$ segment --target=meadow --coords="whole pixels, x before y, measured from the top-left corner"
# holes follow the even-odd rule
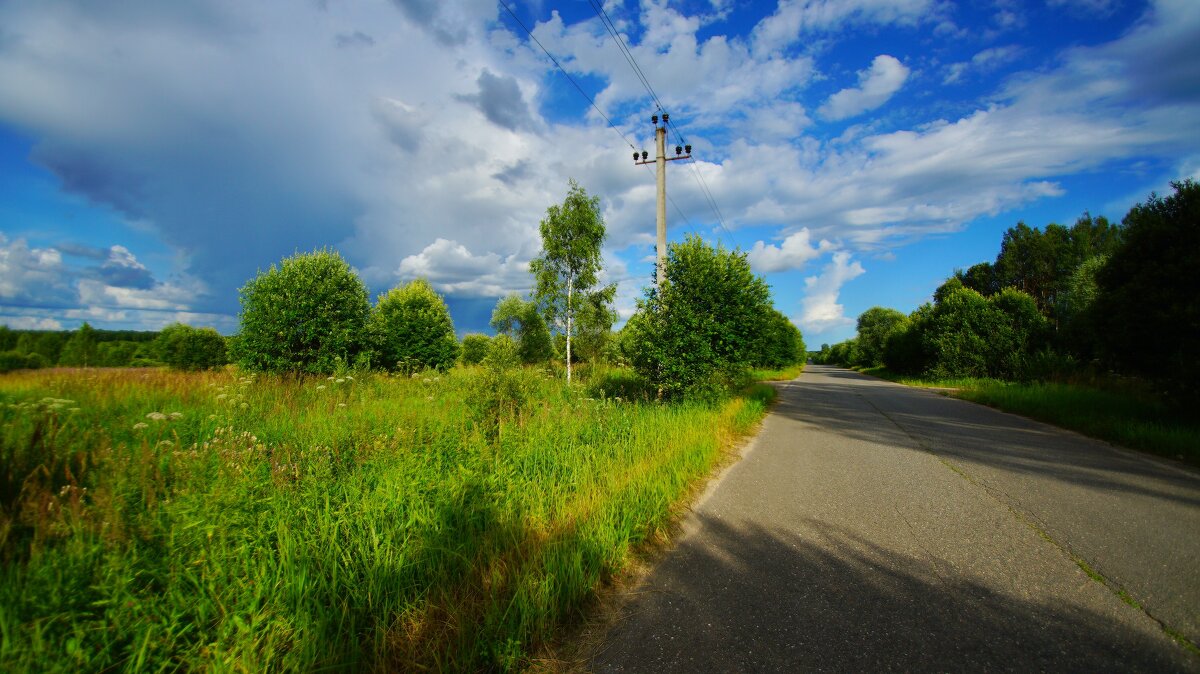
[[[583,384],[567,388],[555,374],[533,369],[458,368],[409,376],[345,372],[329,378],[246,376],[233,369],[207,373],[114,369],[60,369],[11,373],[0,380],[0,671],[100,671],[512,670],[526,666],[530,654],[578,616],[606,580],[626,567],[640,544],[663,538],[680,507],[736,441],[751,432],[775,393],[762,383],[725,400],[657,403],[628,371],[583,371]]]

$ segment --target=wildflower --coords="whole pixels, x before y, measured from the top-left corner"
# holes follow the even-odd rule
[[[217,396],[217,400],[223,400],[227,398],[229,394],[223,393],[222,393]]]
[[[350,375],[346,375],[345,379],[348,380],[352,381],[355,379],[354,377]]]
[[[143,422],[137,422],[133,427],[134,430],[141,430],[147,428],[148,428],[148,424],[147,424]]]
[[[336,384],[340,384],[345,383],[346,380],[343,378],[337,378],[335,381]]]
[[[317,391],[321,391],[326,389],[326,386],[324,385],[318,385],[316,388]]]
[[[339,408],[343,408],[347,407],[346,403],[338,403],[337,406]]]
[[[431,382],[432,381],[428,378],[423,378],[422,382],[425,384],[430,384]]]
[[[334,381],[336,377],[332,376],[328,376],[330,377],[327,377],[327,381]]]
[[[160,412],[155,411],[147,414],[146,418],[157,421],[168,419],[166,415]]]
[[[171,420],[178,420],[184,417],[183,412],[172,412],[168,415]]]
[[[244,402],[243,401],[240,405],[241,410],[242,409],[246,409],[249,407],[248,403]]]
[[[426,399],[428,401],[433,401],[433,396],[427,396]]]

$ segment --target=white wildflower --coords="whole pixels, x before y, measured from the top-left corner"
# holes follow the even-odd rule
[[[157,421],[166,420],[168,416],[160,412],[155,411],[147,414],[146,418]]]
[[[134,430],[141,430],[147,428],[148,428],[148,424],[147,424],[143,422],[137,422],[133,427]]]
[[[338,403],[337,406],[339,408],[343,408],[347,407],[346,403]]]
[[[345,383],[346,380],[343,378],[337,378],[335,381],[336,384],[340,384]]]
[[[172,412],[168,415],[171,420],[178,420],[184,417],[183,412]]]
[[[326,389],[326,386],[324,385],[318,385],[316,388],[317,391],[321,391]]]

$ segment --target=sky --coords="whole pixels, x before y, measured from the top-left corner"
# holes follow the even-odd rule
[[[633,165],[633,150],[654,151],[654,102],[589,0],[506,1],[474,0],[111,0],[6,0],[0,3],[0,323],[19,328],[157,329],[176,321],[235,333],[241,285],[288,256],[329,246],[343,254],[375,295],[422,276],[446,296],[458,332],[484,331],[498,297],[531,288],[528,262],[539,253],[538,224],[549,206],[564,201],[571,178],[600,199],[607,230],[604,282],[618,285],[617,310],[627,319],[653,276],[656,189],[652,167]],[[1119,221],[1129,207],[1200,169],[1200,2],[1109,0],[778,0],[603,0],[603,9],[677,128],[670,141],[693,144],[693,160],[667,163],[668,238],[692,236],[742,252],[772,287],[774,305],[800,327],[810,348],[852,337],[856,316],[874,305],[913,311],[955,269],[995,258],[1003,232],[1014,224],[1071,223],[1086,211]]]

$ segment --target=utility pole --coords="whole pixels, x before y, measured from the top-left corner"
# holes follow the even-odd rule
[[[656,113],[650,118],[655,127],[656,145],[656,156],[654,160],[656,167],[657,197],[656,210],[656,286],[661,289],[665,277],[666,243],[666,161],[691,158],[692,145],[675,146],[675,156],[669,158],[666,154],[665,144],[669,114],[664,112],[662,116],[662,126],[659,125],[659,117]],[[644,150],[639,153],[635,151],[633,157],[636,165],[649,164],[648,153]]]

